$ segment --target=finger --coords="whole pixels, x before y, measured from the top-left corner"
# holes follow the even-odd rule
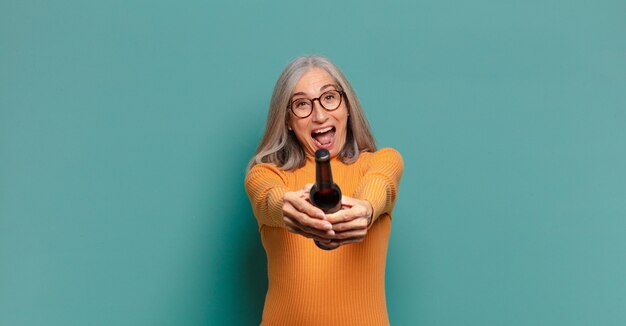
[[[358,204],[358,200],[354,198],[347,196],[343,195],[341,200],[342,204],[342,206],[350,207],[354,206]]]
[[[347,211],[350,209],[342,209],[334,213],[328,214],[325,216],[325,220],[332,224],[341,223],[347,222],[351,220],[350,216],[351,214]]]
[[[323,234],[328,234],[329,230],[333,235],[335,233],[332,229],[332,224],[327,221],[311,217],[305,213],[301,212],[294,207],[291,203],[286,202],[283,206],[283,214],[284,216],[283,221],[285,218],[289,219],[292,224],[297,224],[300,229],[306,227],[309,229],[314,229],[319,231]]]
[[[327,237],[322,237],[318,235],[306,232],[301,230],[295,229],[295,233],[293,230],[292,232],[307,238],[315,240],[325,244],[327,243],[331,243],[332,239],[326,238]]]
[[[307,197],[307,195],[304,190],[301,190],[297,191],[299,198],[302,198],[303,199]]]
[[[303,199],[304,199],[309,195],[305,194],[304,190],[297,190],[299,191],[285,193],[283,199],[284,201],[293,202],[294,200]]]
[[[341,222],[333,224],[333,230],[336,232],[343,232],[353,230],[360,230],[367,229],[368,223],[367,219],[363,218],[358,218],[351,221],[345,222]]]
[[[345,245],[355,243],[359,243],[363,241],[365,239],[363,238],[354,238],[352,239],[348,239],[339,241],[340,246],[341,245]]]
[[[322,242],[327,243],[331,241],[331,237],[334,236],[334,232],[332,235],[328,234],[320,233],[321,231],[313,229],[308,229],[297,224],[287,217],[283,217],[288,231],[294,233],[301,235],[305,237],[317,240]]]
[[[323,220],[325,216],[322,210],[314,206],[309,202],[299,196],[295,197],[285,195],[284,200],[289,203],[298,211],[306,214],[312,217],[317,218]]]
[[[339,232],[335,232],[333,239],[340,240],[345,240],[355,238],[363,238],[367,235],[367,230],[349,230],[351,231]]]
[[[335,236],[335,232],[332,230],[321,230],[313,228],[308,227],[300,224],[286,217],[284,217],[285,224],[286,226],[298,231],[298,233],[310,235],[306,237],[312,237],[324,239],[331,239]]]
[[[311,239],[317,240],[323,243],[330,243],[331,240],[329,239],[321,238],[318,236],[301,230],[296,228],[293,228],[289,227],[288,230],[289,231],[295,234]]]
[[[364,217],[367,215],[367,209],[363,206],[358,205],[349,208],[340,210],[334,213],[326,215],[326,220],[333,224],[351,221],[357,218]]]

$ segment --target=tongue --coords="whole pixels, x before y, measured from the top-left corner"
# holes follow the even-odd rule
[[[315,134],[315,138],[320,144],[325,145],[330,143],[331,142],[334,135],[334,131],[333,130],[320,134]]]

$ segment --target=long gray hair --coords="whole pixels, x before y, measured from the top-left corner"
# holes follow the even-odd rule
[[[357,160],[360,152],[376,152],[375,140],[361,106],[352,87],[339,68],[328,59],[320,56],[303,56],[295,59],[286,66],[275,85],[269,108],[264,134],[256,151],[248,165],[248,170],[255,165],[261,163],[270,163],[274,164],[283,170],[294,170],[306,164],[306,155],[305,150],[297,139],[294,133],[288,130],[289,113],[288,106],[294,88],[304,73],[313,68],[321,68],[330,74],[344,93],[349,114],[348,118],[346,140],[345,144],[337,155],[342,162],[350,164]]]

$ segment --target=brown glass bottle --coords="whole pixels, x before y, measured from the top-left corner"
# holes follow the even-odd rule
[[[316,170],[316,182],[310,190],[310,200],[313,205],[321,209],[325,214],[333,213],[341,209],[341,200],[342,196],[340,188],[333,182],[330,161],[330,154],[328,150],[324,149],[320,149],[315,152]],[[325,246],[317,241],[314,241],[319,248],[326,250],[331,250],[335,248]]]

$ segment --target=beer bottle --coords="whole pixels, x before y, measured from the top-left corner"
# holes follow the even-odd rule
[[[319,208],[326,214],[333,213],[341,209],[341,200],[342,196],[340,188],[333,182],[330,161],[330,152],[326,149],[320,149],[315,152],[316,170],[316,182],[310,190],[310,200],[313,205]],[[327,247],[320,243],[316,240],[315,242],[318,247],[325,250],[331,250],[337,247]]]

